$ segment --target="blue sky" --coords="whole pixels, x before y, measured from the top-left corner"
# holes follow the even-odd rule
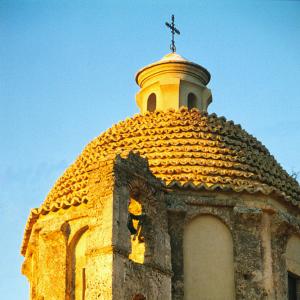
[[[0,293],[3,299],[28,299],[28,286],[26,278],[20,274],[20,267],[23,260],[19,252],[23,231],[30,208],[39,206],[63,170],[74,160],[88,142],[113,124],[138,112],[134,97],[138,89],[133,76],[139,68],[160,58],[169,52],[170,35],[164,24],[174,13],[181,34],[177,39],[177,53],[204,66],[211,72],[212,78],[210,85],[213,95],[213,101],[208,110],[233,120],[263,142],[288,172],[300,171],[299,131],[300,99],[300,2],[296,1],[82,1],[47,0],[7,1],[0,0],[0,135],[2,143],[0,149],[0,224],[1,228],[0,245],[0,268],[1,272]]]

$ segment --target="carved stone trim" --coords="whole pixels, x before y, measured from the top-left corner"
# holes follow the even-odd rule
[[[146,183],[146,181],[139,178],[134,178],[134,179],[129,182],[128,181],[128,186],[130,194],[133,198],[138,199],[139,199],[141,195],[143,198],[152,199],[155,194],[155,190],[153,187]]]

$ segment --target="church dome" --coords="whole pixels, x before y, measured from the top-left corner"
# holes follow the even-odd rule
[[[216,115],[207,113],[207,107],[213,101],[210,89],[206,86],[210,79],[210,73],[203,67],[187,60],[175,52],[165,56],[160,60],[141,69],[135,77],[140,89],[135,98],[141,113],[116,124],[89,143],[82,153],[57,181],[40,208],[32,209],[26,226],[22,249],[24,255],[32,227],[40,215],[88,202],[95,197],[95,186],[99,186],[104,197],[112,192],[112,169],[117,154],[126,157],[130,152],[137,153],[148,160],[150,170],[162,183],[167,189],[180,189],[258,193],[267,195],[272,194],[300,207],[300,187],[297,181],[292,177],[280,166],[262,143],[242,129],[241,126]]]
[[[298,183],[280,166],[262,143],[249,134],[238,125],[214,114],[209,115],[196,109],[189,110],[184,107],[179,110],[157,111],[137,115],[115,125],[89,143],[77,159],[58,180],[44,202],[43,209],[49,210],[56,209],[67,203],[81,199],[89,194],[89,171],[97,169],[101,175],[101,166],[112,163],[116,155],[127,156],[130,151],[135,152],[148,159],[150,169],[157,178],[161,179],[165,186],[171,188],[184,188],[231,191],[269,194],[275,193],[297,206],[300,199],[300,188]]]
[[[92,140],[58,180],[40,207],[31,210],[26,226],[21,251],[25,259],[21,270],[30,282],[30,297],[36,299],[159,299],[285,299],[289,296],[296,297],[300,274],[300,186],[296,179],[285,171],[261,142],[233,122],[206,111],[213,100],[209,86],[210,74],[205,68],[186,59],[175,52],[174,33],[180,33],[174,24],[174,14],[171,23],[166,22],[172,33],[171,53],[138,71],[136,81],[139,87],[135,98],[141,113],[116,124]]]

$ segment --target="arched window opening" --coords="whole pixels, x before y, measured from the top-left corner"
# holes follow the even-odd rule
[[[296,235],[292,235],[289,239],[287,244],[286,253],[285,253],[287,269],[288,285],[288,299],[291,300],[295,300],[299,299],[300,293],[300,237]]]
[[[288,272],[288,300],[295,300],[299,299],[300,294],[300,290],[299,277],[290,272]]]
[[[155,93],[151,93],[148,98],[147,105],[147,111],[152,112],[154,112],[156,109],[156,95]]]
[[[134,296],[133,299],[134,300],[146,300],[146,297],[145,296],[141,294],[138,294]]]
[[[145,249],[145,243],[143,233],[143,229],[144,215],[142,211],[142,206],[139,201],[135,200],[136,199],[131,198],[129,203],[128,210],[128,221],[127,226],[131,234],[131,252],[128,258],[133,261],[139,263],[144,263]]]
[[[188,95],[188,109],[191,110],[192,108],[196,108],[197,106],[197,99],[195,95],[196,94],[190,93]]]
[[[233,243],[231,233],[227,226],[217,218],[209,215],[205,215],[196,218],[186,225],[184,232],[184,299],[187,300],[199,299],[197,300],[216,299],[235,299],[234,273],[233,250]]]

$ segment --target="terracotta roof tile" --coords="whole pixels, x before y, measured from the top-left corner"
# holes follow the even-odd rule
[[[127,156],[130,151],[137,152],[142,156],[148,158],[149,166],[154,175],[159,178],[170,188],[175,187],[199,189],[245,191],[251,193],[260,192],[266,194],[274,192],[280,195],[286,200],[298,206],[300,202],[300,188],[298,182],[294,179],[280,166],[262,143],[242,129],[240,125],[235,125],[232,121],[228,121],[223,117],[218,117],[214,114],[208,115],[202,113],[195,109],[189,110],[183,108],[178,111],[171,110],[164,112],[160,111],[133,116],[115,125],[89,143],[82,153],[57,181],[41,208],[33,212],[28,224],[31,224],[39,213],[43,214],[50,210],[55,211],[61,207],[80,203],[83,199],[87,200],[88,192],[90,171],[97,169],[101,170],[113,162],[116,154]]]

